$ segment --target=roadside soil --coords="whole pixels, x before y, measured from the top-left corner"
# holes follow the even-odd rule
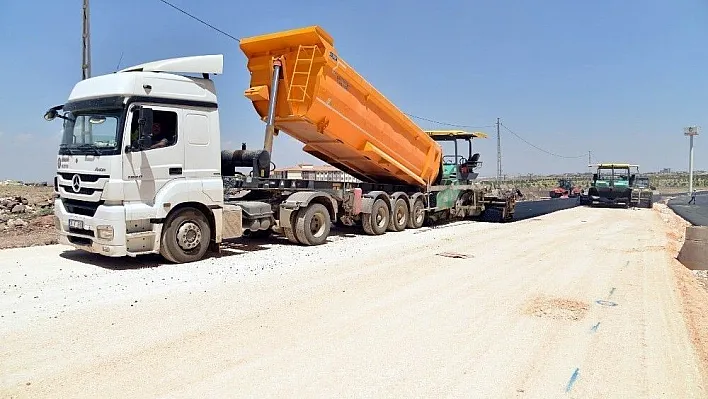
[[[57,240],[54,228],[53,211],[53,188],[45,186],[30,186],[15,184],[0,184],[0,199],[9,198],[13,199],[17,198],[26,199],[27,205],[26,210],[20,213],[13,213],[9,210],[0,210],[0,249],[56,244]],[[18,219],[25,223],[15,225],[14,221]],[[11,219],[11,224],[6,223]]]

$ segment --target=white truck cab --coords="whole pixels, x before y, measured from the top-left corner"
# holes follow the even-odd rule
[[[210,245],[241,235],[241,207],[225,205],[223,184],[221,176],[220,135],[216,89],[208,74],[222,74],[223,55],[206,55],[164,60],[131,67],[114,73],[83,80],[76,84],[65,104],[51,108],[45,115],[46,120],[63,119],[63,135],[57,159],[55,214],[60,243],[109,256],[133,256],[150,253],[159,253],[172,262],[188,262],[202,258]],[[184,74],[202,75],[195,78]]]

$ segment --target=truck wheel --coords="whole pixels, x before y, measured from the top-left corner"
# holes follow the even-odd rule
[[[314,203],[304,209],[298,212],[295,234],[298,240],[305,245],[319,245],[325,243],[330,231],[331,225],[330,213],[324,205],[318,203]]]
[[[407,223],[407,228],[417,229],[423,226],[425,219],[424,202],[419,198],[413,202],[413,208],[410,213]]]
[[[291,228],[283,228],[283,232],[287,239],[292,243],[296,244],[300,244],[300,243],[296,237],[293,229]]]
[[[390,214],[387,206],[383,199],[377,199],[373,204],[372,209],[370,214],[365,214],[361,221],[365,232],[370,235],[379,235],[384,234],[388,226]]]
[[[165,223],[162,230],[160,252],[163,257],[172,262],[177,263],[187,263],[196,261],[202,259],[208,249],[211,235],[211,229],[205,215],[197,209],[190,207],[185,207],[172,214]]]
[[[406,227],[408,221],[409,215],[408,207],[404,198],[398,198],[394,203],[393,212],[389,220],[388,230],[396,232],[403,231]]]

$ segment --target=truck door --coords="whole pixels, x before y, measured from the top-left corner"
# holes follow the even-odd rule
[[[213,130],[210,125],[212,120],[207,112],[202,110],[185,110],[183,128],[182,132],[185,139],[184,150],[185,164],[184,173],[189,188],[190,200],[197,201],[203,201],[202,193],[206,194],[212,201],[219,202],[223,201],[223,183],[220,176],[220,163],[219,142],[212,137]]]
[[[139,111],[134,107],[128,115],[125,137],[126,146],[130,143],[131,150],[123,153],[123,165],[124,195],[126,201],[139,201],[144,203],[151,204],[157,192],[171,180],[182,178],[184,163],[184,141],[180,124],[181,110],[167,107],[150,105],[146,107],[151,109],[153,114],[152,136],[152,143],[149,148],[142,150],[138,148],[137,141],[139,137],[138,118]]]

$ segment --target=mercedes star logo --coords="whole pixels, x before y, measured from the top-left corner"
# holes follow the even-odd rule
[[[75,174],[72,179],[72,185],[73,191],[77,193],[79,192],[81,187],[80,186],[81,180],[79,175],[77,174]]]

